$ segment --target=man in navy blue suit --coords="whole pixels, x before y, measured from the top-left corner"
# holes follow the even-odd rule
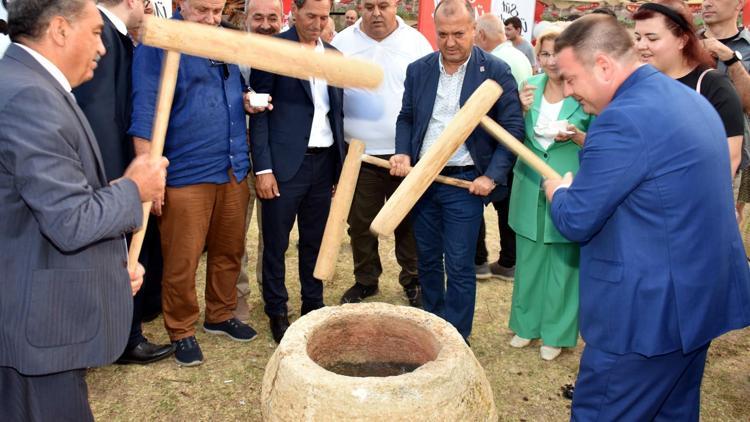
[[[608,15],[593,15],[577,20],[557,38],[555,47],[565,83],[565,94],[576,96],[587,112],[599,115],[589,130],[580,158],[580,168],[574,182],[569,173],[561,180],[550,180],[544,183],[554,223],[564,236],[581,244],[580,281],[580,330],[586,345],[581,361],[572,408],[572,420],[668,420],[695,421],[699,420],[700,388],[709,343],[721,334],[750,325],[750,273],[733,209],[732,183],[726,169],[729,164],[729,152],[720,119],[711,105],[701,96],[648,65],[639,66],[629,33]]]
[[[328,85],[324,79],[312,78],[307,80],[295,79],[253,69],[249,84],[257,93],[270,93],[273,100],[273,111],[268,110],[252,115],[250,119],[251,151],[256,178],[256,190],[261,202],[264,250],[262,263],[263,297],[274,340],[279,343],[288,326],[287,309],[288,296],[285,284],[285,255],[289,242],[289,235],[296,217],[299,230],[299,274],[302,298],[301,315],[323,306],[323,283],[312,276],[330,207],[332,192],[340,171],[344,154],[343,141],[342,90]],[[321,53],[332,46],[320,40],[320,34],[327,24],[331,4],[331,0],[295,0],[291,8],[297,24],[277,37],[300,43]]]
[[[131,70],[134,46],[128,32],[139,30],[144,14],[144,0],[98,0],[98,6],[104,25],[100,36],[107,52],[99,61],[93,79],[72,90],[77,102],[90,124],[101,153],[107,179],[111,181],[121,177],[128,164],[134,157],[133,139],[127,133],[130,124],[132,108]],[[145,312],[152,313],[147,306],[156,300],[160,302],[162,267],[162,254],[156,217],[151,215],[139,261],[148,269],[144,282],[144,286],[134,298],[132,323],[127,346],[117,363],[134,363],[145,364],[168,357],[172,352],[172,344],[160,345],[149,342],[141,331]]]
[[[449,160],[441,174],[472,181],[471,190],[433,183],[415,206],[412,217],[418,252],[418,273],[423,291],[423,307],[453,324],[465,340],[470,336],[474,311],[476,284],[474,261],[477,239],[483,213],[483,202],[496,201],[507,195],[507,175],[515,161],[514,156],[479,127]],[[488,114],[518,139],[523,137],[524,126],[516,83],[506,63],[473,46],[474,10],[467,0],[445,0],[437,5],[434,13],[439,51],[411,63],[407,69],[402,108],[397,121],[396,154],[390,158],[393,175],[404,176],[409,166],[420,159],[437,139],[461,106],[484,80],[493,79],[503,87],[503,94]]]

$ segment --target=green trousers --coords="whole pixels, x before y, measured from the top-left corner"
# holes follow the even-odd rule
[[[537,240],[532,240],[517,234],[516,239],[517,254],[516,269],[509,326],[518,336],[528,339],[541,338],[544,345],[556,347],[575,347],[578,336],[579,285],[579,246],[574,243],[544,243],[544,233],[546,202],[543,191],[540,191],[540,198],[536,212],[537,224]]]

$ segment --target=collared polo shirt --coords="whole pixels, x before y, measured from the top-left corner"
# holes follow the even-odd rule
[[[397,28],[383,40],[377,41],[369,37],[361,28],[362,18],[341,32],[332,40],[332,45],[341,51],[344,55],[374,62],[384,69],[384,79],[380,86],[374,90],[356,89],[344,89],[344,132],[347,143],[356,138],[366,144],[366,153],[372,155],[387,155],[395,153],[395,141],[396,121],[401,108],[407,66],[414,61],[433,52],[432,47],[422,34],[405,23],[400,17],[396,17],[398,24]]]
[[[533,71],[532,66],[525,54],[520,51],[513,46],[512,42],[507,41],[497,46],[491,53],[493,55],[499,58],[508,64],[511,70],[511,72],[520,90],[523,82],[533,75]]]

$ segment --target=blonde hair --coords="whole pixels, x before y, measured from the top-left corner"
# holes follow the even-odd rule
[[[546,41],[554,41],[560,34],[563,29],[555,28],[546,31],[537,38],[536,43],[534,47],[535,55],[537,56],[541,53],[542,44]]]

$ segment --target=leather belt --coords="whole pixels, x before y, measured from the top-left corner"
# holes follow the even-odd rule
[[[475,165],[468,165],[466,166],[449,166],[445,167],[441,170],[440,175],[448,176],[456,174],[475,170]]]
[[[305,155],[313,155],[321,153],[328,151],[331,147],[308,147],[306,150]]]

